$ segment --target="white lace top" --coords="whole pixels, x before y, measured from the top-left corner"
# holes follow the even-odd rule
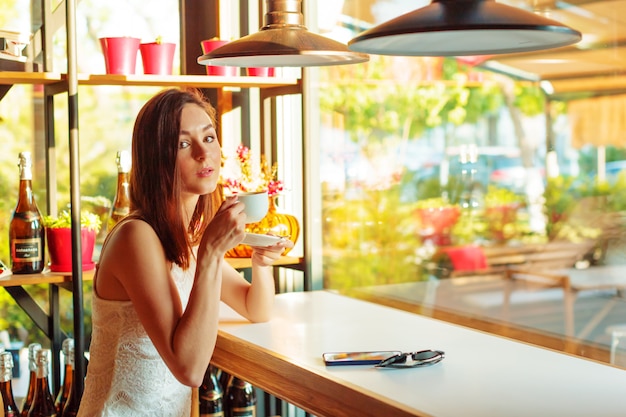
[[[191,388],[180,383],[169,370],[142,326],[130,301],[112,301],[99,298],[94,291],[92,305],[92,341],[90,347],[90,357],[85,384],[78,417],[112,416],[119,417],[172,417],[189,416],[191,411]],[[183,308],[186,308],[193,282],[194,264],[186,272],[173,263],[171,274],[178,289]]]

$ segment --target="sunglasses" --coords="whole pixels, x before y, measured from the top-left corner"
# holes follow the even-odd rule
[[[443,351],[435,350],[425,350],[421,351],[397,354],[383,360],[374,367],[383,368],[408,368],[428,366],[433,365],[441,361],[445,356]]]

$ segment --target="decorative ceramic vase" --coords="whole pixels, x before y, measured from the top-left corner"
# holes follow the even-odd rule
[[[269,198],[269,208],[266,216],[259,222],[246,225],[246,233],[268,234],[285,237],[295,243],[299,235],[300,227],[297,218],[293,215],[281,212],[277,207],[275,201],[275,196]],[[252,249],[249,245],[240,244],[226,253],[226,257],[237,258],[248,258],[252,256]],[[286,248],[282,254],[284,256],[290,252],[291,248]]]
[[[139,48],[143,64],[144,74],[148,74],[171,75],[172,73],[174,53],[175,53],[176,44],[172,43],[158,42],[153,42],[149,43],[144,43],[140,44]]]
[[[135,74],[135,70],[140,42],[140,38],[124,37],[107,37],[100,38],[100,42],[104,57],[107,74]]]
[[[53,272],[72,272],[72,255],[71,228],[46,228],[46,238],[49,256],[50,256],[50,270]],[[82,271],[93,270],[95,265],[92,260],[95,243],[96,234],[94,230],[83,228],[81,231]]]

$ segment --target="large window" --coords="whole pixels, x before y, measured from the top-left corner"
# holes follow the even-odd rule
[[[571,242],[580,266],[622,262],[622,221],[624,182],[621,173],[626,150],[622,127],[624,99],[612,75],[617,69],[602,68],[613,47],[611,36],[619,36],[618,23],[601,19],[604,2],[591,3],[586,10],[597,14],[597,21],[582,20],[573,8],[551,8],[551,16],[581,30],[585,36],[580,46],[519,56],[465,57],[393,57],[372,55],[369,63],[318,69],[314,93],[319,101],[319,143],[323,287],[336,289],[446,277],[455,268],[446,249],[471,245],[489,248],[555,242]],[[319,28],[344,43],[364,29],[421,6],[410,0],[345,1],[318,6],[325,11],[318,15]],[[579,56],[584,47],[596,48],[596,55]]]

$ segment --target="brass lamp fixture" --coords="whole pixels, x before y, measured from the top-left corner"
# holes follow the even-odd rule
[[[365,62],[369,60],[368,55],[362,53],[350,51],[346,45],[326,37],[309,32],[303,24],[303,15],[301,11],[302,0],[266,0],[265,24],[257,33],[249,35],[228,43],[198,58],[197,63],[204,65],[250,67],[301,67],[349,64]]]
[[[498,3],[493,0],[433,0],[431,4],[400,16],[363,32],[348,43],[348,48],[353,51],[384,55],[423,56],[454,56],[499,54],[532,51],[559,47],[574,44],[582,39],[581,33],[554,20],[514,7]]]

